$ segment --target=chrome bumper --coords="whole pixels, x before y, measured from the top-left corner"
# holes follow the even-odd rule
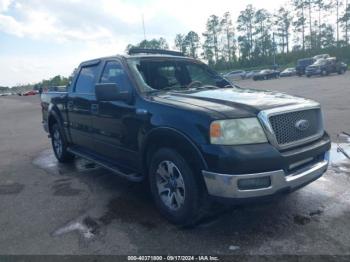
[[[283,189],[288,189],[292,190],[307,184],[320,177],[327,170],[329,162],[328,159],[328,153],[327,155],[325,159],[319,162],[313,164],[297,172],[287,175],[283,170],[279,170],[270,172],[250,174],[237,175],[219,174],[206,171],[202,171],[209,194],[216,197],[233,198],[239,198],[237,199],[259,197],[272,195]],[[242,190],[238,187],[238,180],[260,178],[263,177],[270,177],[270,186],[268,187],[256,189]]]

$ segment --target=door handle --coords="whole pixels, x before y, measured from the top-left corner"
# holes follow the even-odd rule
[[[99,106],[98,104],[91,104],[91,113],[94,114],[98,114]]]
[[[73,101],[68,101],[67,106],[67,107],[69,111],[73,111],[74,105]]]

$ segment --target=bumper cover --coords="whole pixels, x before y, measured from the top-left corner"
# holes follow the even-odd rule
[[[321,69],[316,69],[314,70],[307,70],[304,72],[308,75],[317,75],[321,74]]]
[[[209,195],[217,197],[237,199],[254,198],[273,195],[283,190],[294,190],[306,185],[322,176],[327,170],[329,162],[329,153],[327,153],[325,159],[305,167],[291,174],[286,174],[283,169],[269,172],[249,174],[231,175],[233,174],[222,174],[205,171],[202,171]],[[269,177],[271,182],[269,187],[261,188],[257,189],[241,190],[238,185],[239,180],[260,178]]]

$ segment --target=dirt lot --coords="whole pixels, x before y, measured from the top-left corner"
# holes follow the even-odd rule
[[[170,224],[157,213],[147,192],[142,185],[129,183],[104,170],[82,160],[78,160],[72,165],[58,165],[53,156],[47,136],[41,126],[39,97],[19,97],[0,97],[0,254],[209,254],[213,255],[230,254],[350,254],[350,163],[334,151],[332,153],[333,160],[330,169],[321,179],[302,189],[285,197],[268,203],[234,208],[204,221],[191,229],[181,229]],[[306,79],[295,77],[275,80],[256,82],[248,80],[238,83],[244,87],[248,87],[277,90],[314,99],[322,103],[324,111],[326,126],[334,141],[337,133],[343,130],[350,131],[350,72],[345,75]]]

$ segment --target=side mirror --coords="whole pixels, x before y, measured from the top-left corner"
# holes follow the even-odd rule
[[[95,91],[96,97],[98,101],[124,101],[128,102],[130,99],[130,93],[127,91],[121,91],[115,83],[104,83],[102,84],[96,84],[95,87]]]

